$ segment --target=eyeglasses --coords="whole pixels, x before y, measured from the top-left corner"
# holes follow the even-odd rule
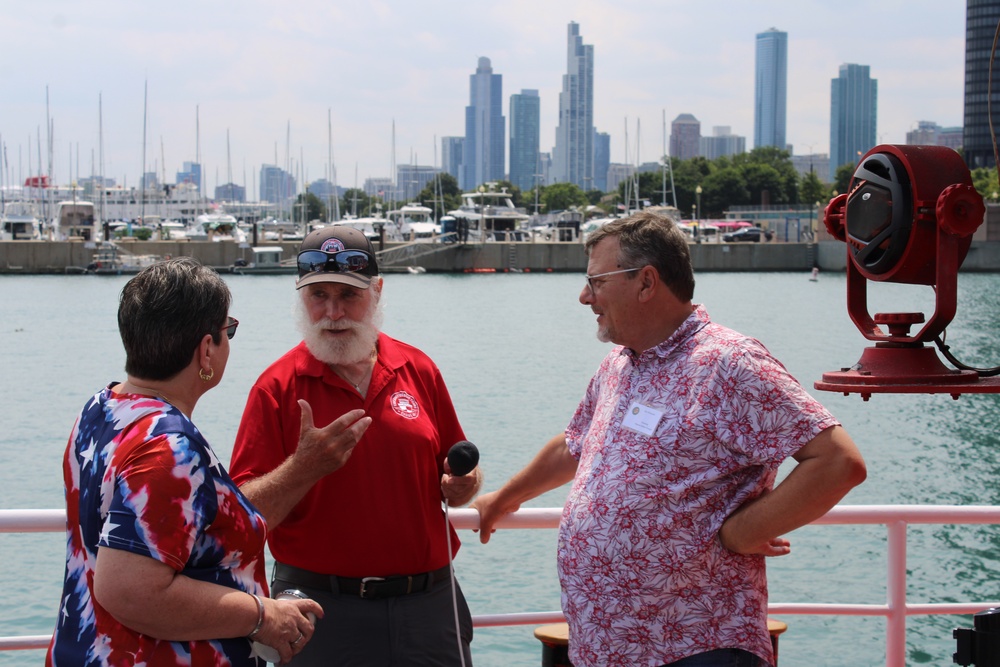
[[[592,293],[596,293],[597,286],[602,283],[595,284],[593,281],[597,278],[601,278],[613,275],[638,271],[643,267],[639,267],[637,268],[633,268],[617,270],[594,275],[586,275],[587,284]]]
[[[239,323],[238,319],[231,317],[227,317],[227,325],[221,330],[225,332],[228,339],[233,339],[236,333]]]
[[[321,271],[335,273],[363,273],[369,275],[374,275],[374,260],[369,253],[359,250],[347,250],[330,253],[320,250],[306,250],[298,253],[297,264],[298,272],[300,278],[310,273]]]

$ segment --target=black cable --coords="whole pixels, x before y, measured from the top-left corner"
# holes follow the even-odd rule
[[[969,366],[964,364],[955,358],[950,352],[950,348],[944,341],[941,336],[937,336],[933,340],[944,357],[954,366],[962,370],[975,371],[981,377],[990,377],[1000,375],[1000,366],[996,366],[992,368],[982,369]]]

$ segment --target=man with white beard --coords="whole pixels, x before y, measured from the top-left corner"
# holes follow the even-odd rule
[[[304,340],[265,370],[251,390],[234,447],[230,475],[267,519],[269,548],[276,561],[272,591],[274,595],[295,588],[324,606],[325,617],[317,621],[314,637],[291,665],[472,665],[469,646],[472,638],[471,615],[449,565],[460,542],[445,520],[441,501],[457,507],[471,501],[482,481],[478,467],[464,477],[451,476],[446,457],[451,446],[465,438],[440,371],[426,354],[381,332],[383,283],[371,243],[360,231],[343,225],[314,231],[303,240],[298,257],[298,322]],[[300,442],[300,433],[314,423],[337,423],[343,434],[331,444]]]

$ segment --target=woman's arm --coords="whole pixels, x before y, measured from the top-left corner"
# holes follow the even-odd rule
[[[256,601],[252,595],[232,588],[192,579],[177,572],[168,565],[149,557],[109,547],[101,547],[98,551],[94,579],[94,593],[97,602],[120,623],[135,631],[158,639],[172,641],[194,641],[248,636],[256,627],[260,616]],[[313,622],[305,615],[311,612],[320,618],[323,614],[321,606],[313,600],[275,600],[261,598],[263,606],[263,622],[254,639],[279,650],[284,660],[288,659],[309,640],[313,631]],[[303,639],[291,646],[301,633]]]

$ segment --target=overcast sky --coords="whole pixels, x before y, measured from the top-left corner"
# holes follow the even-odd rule
[[[701,122],[703,137],[715,126],[729,126],[752,147],[755,35],[772,27],[788,33],[787,139],[797,153],[829,152],[830,83],[843,63],[867,64],[878,83],[878,142],[905,143],[905,133],[923,119],[954,127],[963,123],[965,3],[954,0],[561,0],[295,0],[175,0],[168,2],[100,0],[0,0],[0,82],[0,131],[7,158],[4,183],[38,171],[38,135],[45,161],[46,93],[54,134],[55,181],[90,175],[99,158],[102,119],[105,174],[136,185],[143,163],[144,85],[148,85],[148,110],[145,116],[145,164],[173,182],[183,162],[195,160],[198,135],[207,191],[229,178],[256,194],[260,164],[290,165],[309,182],[328,176],[328,114],[337,184],[350,187],[368,177],[389,177],[391,164],[439,164],[441,136],[464,136],[464,110],[469,101],[469,79],[482,55],[503,78],[504,116],[509,116],[509,95],[536,88],[541,96],[541,151],[552,151],[560,90],[567,65],[566,24],[577,21],[584,43],[595,46],[595,126],[611,135],[611,162],[625,162],[628,127],[628,162],[645,161],[656,161],[664,151],[664,122],[690,112]]]

